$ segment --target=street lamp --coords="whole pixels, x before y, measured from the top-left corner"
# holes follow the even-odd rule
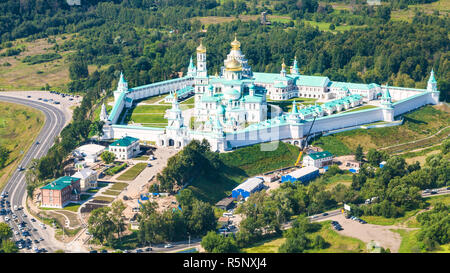
[[[187,235],[188,233],[188,247],[190,247],[190,235],[188,231]]]

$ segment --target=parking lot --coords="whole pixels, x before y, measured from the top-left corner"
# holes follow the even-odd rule
[[[366,243],[374,242],[378,245],[384,248],[389,248],[391,252],[398,252],[401,242],[401,236],[397,233],[390,230],[393,229],[400,229],[411,230],[414,228],[407,228],[395,226],[393,225],[389,226],[385,226],[369,224],[368,223],[364,224],[355,220],[345,218],[344,214],[340,214],[324,219],[317,220],[319,221],[331,220],[339,223],[342,228],[341,230],[335,230],[340,234],[346,236],[357,238]]]

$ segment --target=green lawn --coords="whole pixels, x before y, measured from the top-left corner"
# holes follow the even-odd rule
[[[0,168],[0,189],[4,188],[4,185],[12,173],[16,168],[25,153],[34,142],[33,140],[39,133],[45,121],[45,116],[41,111],[18,104],[0,102],[0,146],[5,148],[11,151],[5,164],[4,168]]]
[[[114,183],[109,189],[110,190],[122,190],[128,186],[128,183],[118,182]]]
[[[448,195],[433,196],[424,198],[429,205],[434,206],[437,202],[443,203],[447,205],[450,205],[450,194],[446,194]]]
[[[131,181],[135,179],[147,166],[147,164],[145,163],[138,163],[129,169],[124,173],[117,178],[117,180]]]
[[[133,113],[160,113],[164,114],[166,111],[166,110],[171,108],[171,106],[161,105],[138,105],[133,109]]]
[[[149,158],[149,156],[142,156],[134,158],[134,160],[140,160],[147,161]]]
[[[109,195],[118,196],[121,192],[122,191],[107,190],[103,192],[102,193],[102,194]]]
[[[313,141],[311,145],[320,147],[336,156],[348,155],[353,153],[353,151],[336,136],[334,135],[328,135],[330,136],[320,137]]]
[[[366,221],[370,224],[381,225],[387,226],[390,225],[397,225],[408,222],[407,221],[409,217],[410,218],[416,215],[421,209],[418,209],[406,212],[404,216],[396,218],[387,218],[380,216],[361,216],[360,218]]]
[[[93,201],[98,200],[110,202],[111,202],[116,198],[111,197],[101,196],[97,196],[93,199],[95,200]]]
[[[130,117],[130,121],[132,121],[135,123],[140,123],[145,124],[154,123],[163,124],[167,125],[167,119],[163,117],[165,116],[162,114],[151,114],[153,113],[145,114],[137,114],[133,113]]]

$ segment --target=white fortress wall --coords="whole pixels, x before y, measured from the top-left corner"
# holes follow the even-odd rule
[[[141,127],[136,126],[116,125],[112,125],[113,133],[111,137],[115,139],[118,139],[126,136],[130,136],[146,141],[157,141],[159,136],[163,134],[164,132],[164,128]]]
[[[338,114],[317,118],[311,130],[311,134],[321,132],[326,132],[332,130],[355,126],[370,123],[379,121],[384,119],[383,118],[382,108],[374,108],[370,109],[347,113]],[[303,128],[304,135],[307,134],[311,126],[313,120],[308,118],[307,122]]]
[[[118,119],[125,106],[125,94],[121,95],[115,103],[113,108],[108,118],[111,122],[113,124],[117,123],[118,121]]]
[[[192,86],[194,82],[194,77],[181,77],[183,78],[178,78],[155,83],[134,88],[131,88],[129,93],[127,93],[127,97],[134,99],[132,100],[137,100],[149,97],[167,93],[177,90],[181,89],[187,86]]]
[[[421,94],[427,91],[424,89],[418,89],[402,87],[398,87],[388,86],[389,92],[393,101],[399,101],[415,95]],[[382,86],[381,88],[382,92],[385,92],[386,88],[386,86]]]
[[[242,130],[237,132],[231,133],[227,133],[225,140],[233,147],[240,147],[260,143],[292,138],[289,124],[280,124],[257,129],[249,130]]]
[[[397,116],[415,109],[427,104],[436,104],[431,95],[433,93],[429,92],[422,92],[409,97],[400,101],[393,103],[394,111],[394,116]]]

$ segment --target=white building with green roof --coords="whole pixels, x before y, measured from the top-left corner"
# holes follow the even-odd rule
[[[140,152],[140,148],[139,139],[138,138],[127,136],[125,136],[115,141],[111,144],[109,146],[109,152],[111,152],[115,154],[117,160],[127,160],[137,156],[141,151]]]
[[[325,166],[331,165],[333,161],[333,156],[330,152],[326,151],[321,151],[323,152],[319,152],[311,153],[309,154],[304,156],[303,161],[302,163],[304,168],[305,167],[312,166],[312,167],[321,168]]]

